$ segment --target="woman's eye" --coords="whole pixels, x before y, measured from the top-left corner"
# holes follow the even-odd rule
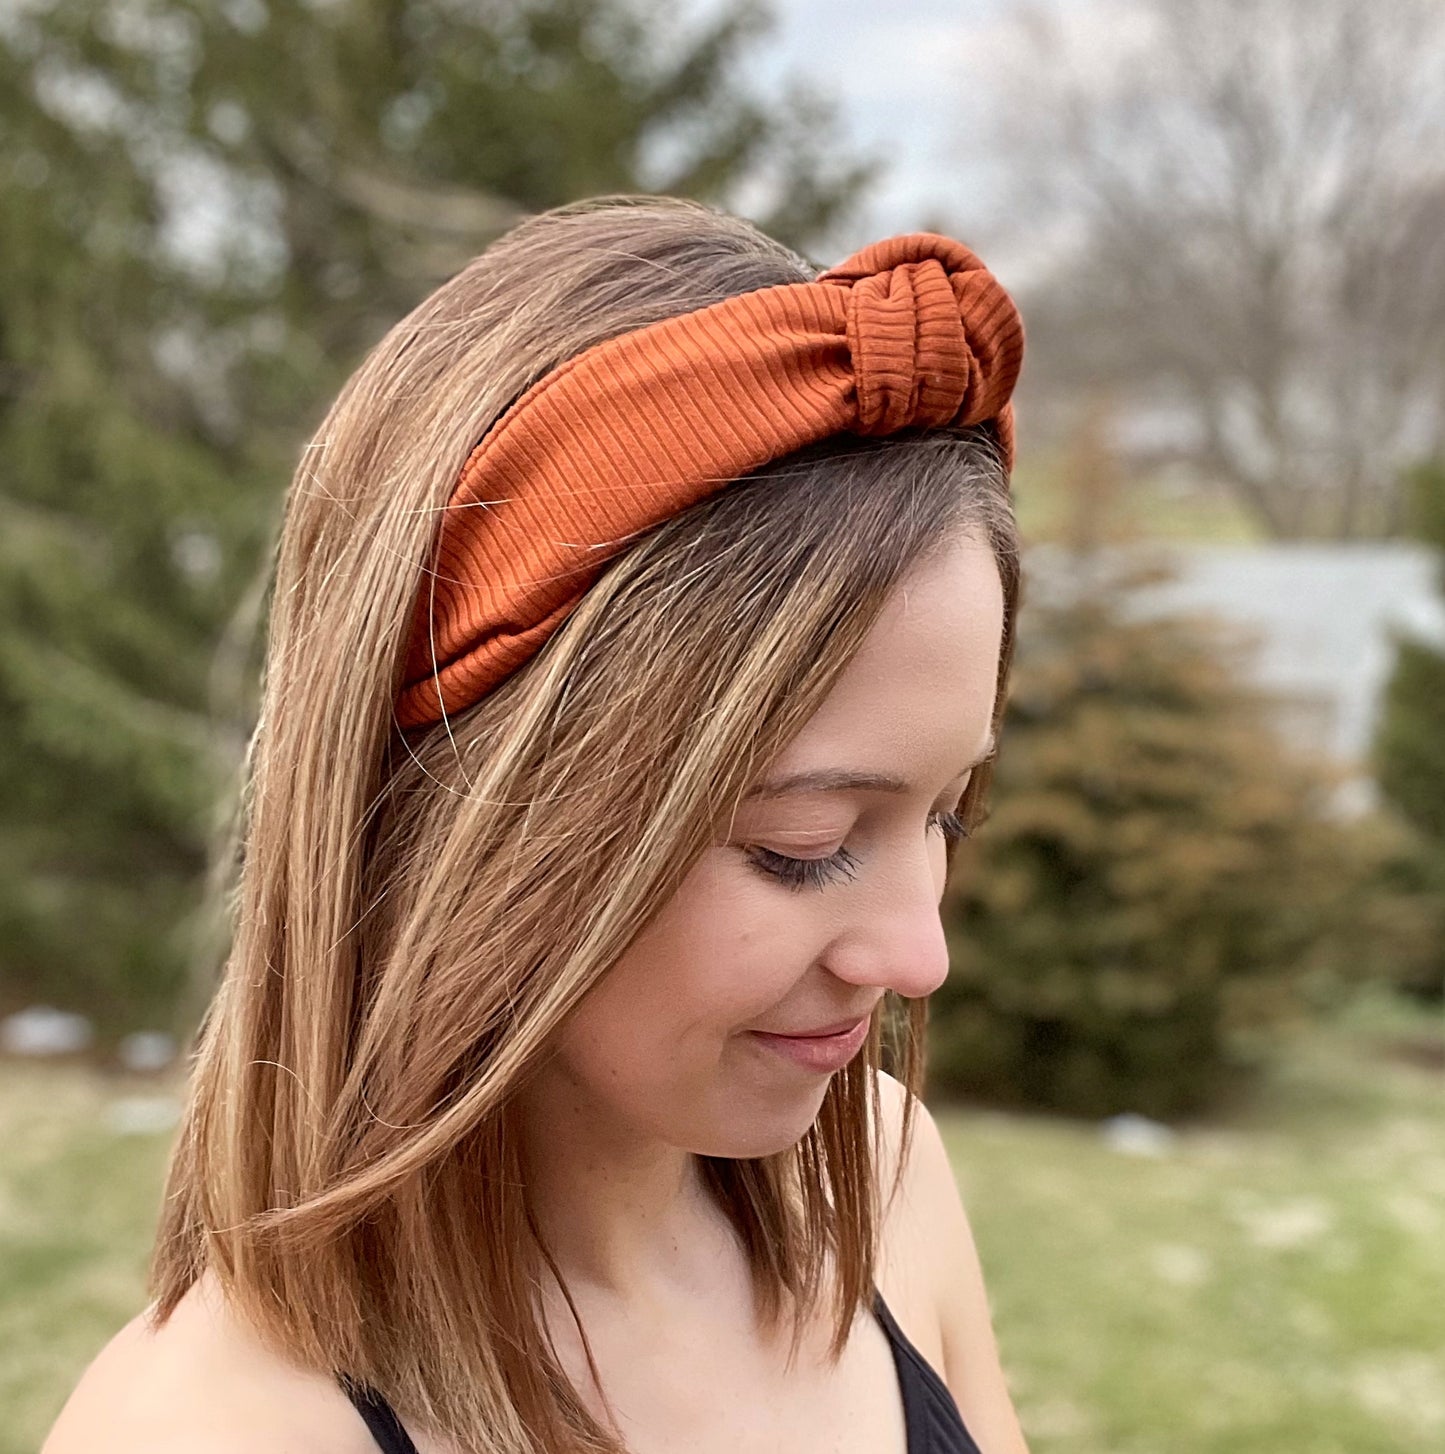
[[[797,859],[760,847],[748,849],[748,860],[760,871],[794,889],[821,888],[839,879],[853,879],[860,861],[844,846],[828,857],[813,859]],[[950,844],[968,836],[968,829],[956,811],[930,813],[929,828],[939,830]]]
[[[782,882],[790,889],[821,888],[838,878],[853,878],[859,861],[844,847],[828,857],[816,859],[796,859],[758,846],[748,850],[749,861],[762,872]]]

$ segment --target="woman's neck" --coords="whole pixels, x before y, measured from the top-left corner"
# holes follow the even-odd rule
[[[639,1308],[656,1307],[679,1298],[690,1300],[716,1284],[720,1257],[735,1259],[740,1251],[730,1222],[703,1180],[698,1158],[608,1114],[554,1069],[541,1072],[522,1093],[516,1108],[528,1197],[541,1237],[571,1291]]]

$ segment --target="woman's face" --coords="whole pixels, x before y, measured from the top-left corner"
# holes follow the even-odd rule
[[[1005,609],[998,572],[988,546],[969,538],[919,569],[899,588],[822,705],[764,778],[770,783],[799,774],[866,774],[898,780],[899,786],[827,784],[745,798],[728,831],[701,857],[665,908],[581,1003],[559,1036],[557,1058],[543,1074],[565,1078],[565,1095],[620,1127],[695,1153],[740,1158],[770,1154],[795,1144],[815,1119],[836,1064],[850,1057],[857,1036],[812,1043],[765,1038],[826,1029],[866,1018],[889,988],[908,998],[929,995],[945,978],[949,962],[939,912],[945,874],[944,820],[959,804],[973,762],[988,753]]]

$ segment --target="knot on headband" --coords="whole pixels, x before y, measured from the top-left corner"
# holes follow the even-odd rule
[[[922,231],[873,243],[813,280],[760,289],[605,340],[558,366],[518,397],[472,450],[442,516],[432,562],[418,594],[396,713],[403,729],[425,725],[473,704],[533,655],[573,609],[607,562],[637,536],[765,463],[833,434],[887,435],[905,429],[994,423],[1007,468],[1014,460],[1012,393],[1022,362],[1024,328],[1012,300],[974,253],[954,239]]]
[[[1011,298],[978,258],[962,244],[936,234],[910,234],[871,245],[818,279],[849,284],[846,307],[847,336],[856,388],[858,419],[853,431],[863,435],[887,435],[909,427],[931,428],[998,418],[1007,404],[1021,365],[1021,327]]]

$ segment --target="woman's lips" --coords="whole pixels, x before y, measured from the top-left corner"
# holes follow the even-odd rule
[[[748,1032],[764,1047],[810,1070],[821,1073],[832,1073],[841,1069],[852,1060],[867,1039],[872,1016],[862,1019],[850,1028],[835,1034],[809,1036],[785,1035],[759,1031]]]

